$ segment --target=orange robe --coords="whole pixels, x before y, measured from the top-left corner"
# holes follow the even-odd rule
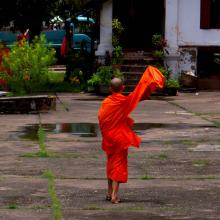
[[[151,92],[156,90],[158,88],[163,88],[165,78],[158,69],[152,66],[148,66],[142,76],[138,84],[132,93],[130,93],[127,97],[119,93],[114,93],[106,98],[102,103],[98,113],[99,124],[102,135],[102,149],[106,152],[107,156],[107,177],[112,180],[119,182],[127,182],[128,171],[127,170],[127,159],[128,147],[132,146],[138,148],[140,144],[141,140],[139,136],[132,131],[133,119],[129,115],[135,108],[140,101],[147,98]]]

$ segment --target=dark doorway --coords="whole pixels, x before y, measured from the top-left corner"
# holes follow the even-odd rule
[[[119,19],[125,29],[121,37],[121,44],[123,48],[129,49],[142,50],[146,50],[151,49],[152,45],[152,35],[157,33],[158,34],[164,34],[164,23],[165,17],[164,0],[155,0],[151,1],[141,0],[113,0],[113,17]]]
[[[219,79],[220,81],[220,64],[215,63],[215,54],[220,54],[220,48],[218,47],[200,47],[202,48],[198,48],[198,57],[197,64],[198,74],[199,78],[206,78]]]
[[[217,64],[215,61],[216,58],[220,56],[220,47],[202,47],[198,48],[197,70],[199,79],[198,81],[198,85],[199,89],[203,89],[218,90],[220,89],[220,64]]]

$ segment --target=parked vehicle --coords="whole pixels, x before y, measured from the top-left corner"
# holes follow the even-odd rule
[[[50,45],[56,49],[58,49],[61,47],[62,41],[65,35],[65,30],[49,30],[45,31],[40,32],[45,35],[47,40]],[[80,33],[74,33],[73,38],[73,44],[74,50],[78,51],[79,50],[83,47],[84,51],[85,50],[89,53],[91,53],[92,50],[91,45],[91,39],[88,35]]]
[[[94,20],[90,18],[87,19],[86,17],[82,16],[78,16],[77,18],[78,22],[75,28],[73,24],[74,31],[73,29],[73,44],[74,50],[78,51],[81,49],[83,49],[90,53],[94,50],[95,42],[92,42],[91,36],[87,34],[89,26],[93,24],[94,24]],[[63,39],[65,35],[65,31],[64,28],[51,29],[47,28],[47,29],[43,28],[41,34],[45,34],[48,44],[57,50],[61,47]],[[17,36],[21,34],[19,31],[15,32],[7,31],[0,31],[0,41],[3,41],[8,48],[9,46],[9,48],[16,42]]]

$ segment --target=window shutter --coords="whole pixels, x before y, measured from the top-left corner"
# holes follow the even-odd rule
[[[201,0],[201,4],[200,19],[200,28],[203,29],[209,29],[211,24],[211,0]]]
[[[216,28],[220,29],[220,1],[218,1],[217,4],[216,9],[217,7],[217,12],[218,16],[217,19],[217,23]]]

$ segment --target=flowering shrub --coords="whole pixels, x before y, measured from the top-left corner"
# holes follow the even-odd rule
[[[112,22],[112,31],[113,29],[112,41],[113,47],[119,46],[120,41],[120,37],[123,31],[124,31],[124,27],[123,27],[121,22],[117,19],[113,19]]]
[[[3,72],[7,73],[8,74],[10,73],[9,69],[5,68],[2,63],[3,59],[3,57],[8,56],[9,54],[9,48],[7,48],[3,42],[0,42],[0,73]],[[0,88],[3,89],[1,88],[5,89],[7,86],[6,80],[4,79],[5,78],[0,76]]]
[[[10,74],[6,71],[2,70],[0,73],[0,78],[5,80],[8,85],[8,89],[13,92],[20,95],[38,91],[48,82],[48,67],[55,62],[55,50],[52,48],[46,46],[46,39],[44,35],[35,38],[32,44],[29,44],[25,39],[22,43],[18,42],[14,44],[9,53],[8,56],[3,56],[2,64],[4,68],[10,70]]]
[[[160,70],[167,79],[169,74],[168,72],[164,65],[164,61],[165,55],[164,49],[167,45],[167,42],[161,34],[154,34],[152,37],[152,42],[154,49],[152,52],[152,54],[155,59],[155,61],[154,65],[158,68],[160,69]]]
[[[154,34],[152,37],[152,41],[153,45],[159,49],[161,49],[167,46],[167,42],[163,37],[161,34]]]
[[[80,79],[76,76],[71,76],[70,79],[70,83],[73,84],[80,84]]]
[[[164,64],[165,52],[165,47],[167,47],[167,42],[161,34],[154,34],[152,37],[152,43],[155,49],[153,50],[152,55],[154,56],[155,60],[155,64],[154,64],[161,72],[165,77],[166,78],[165,85],[165,89],[174,88],[178,89],[180,88],[180,84],[178,79],[172,79],[170,78],[170,74],[167,68]]]

